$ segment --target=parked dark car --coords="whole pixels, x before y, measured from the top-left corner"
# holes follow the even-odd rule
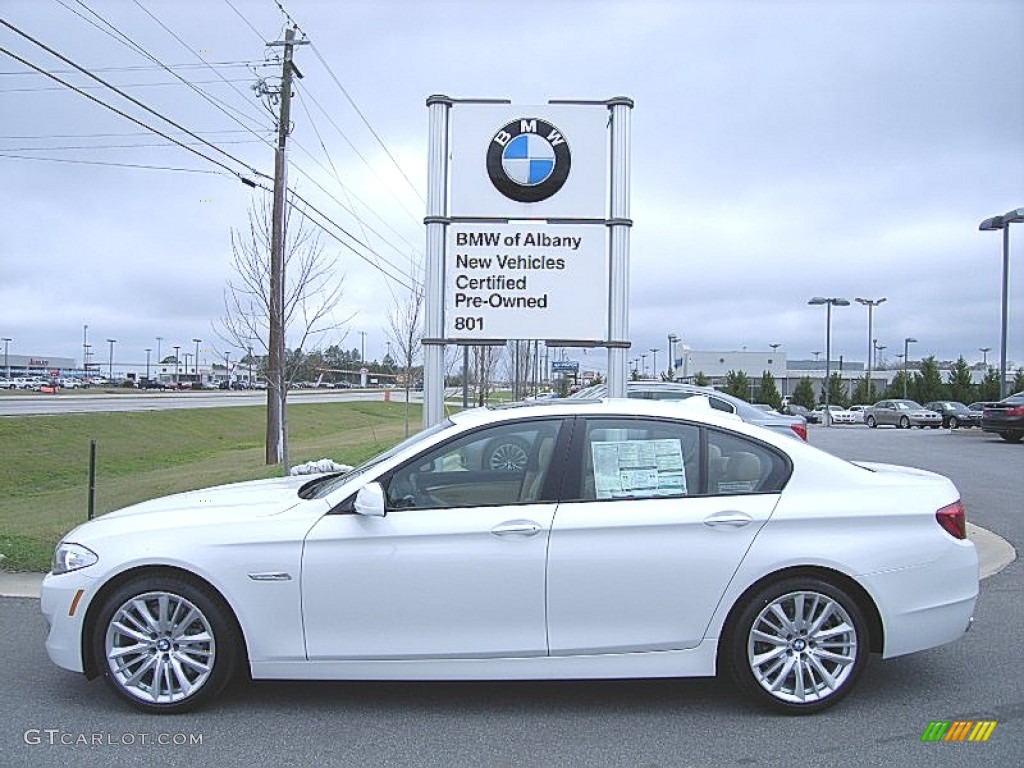
[[[795,403],[790,403],[782,408],[782,413],[793,416],[798,416],[804,418],[807,422],[816,424],[820,423],[820,419],[819,414]]]
[[[924,408],[938,412],[942,418],[942,427],[954,429],[961,427],[968,428],[978,425],[978,421],[974,417],[974,413],[964,404],[957,401],[935,401],[924,404]],[[980,419],[980,412],[977,417]]]
[[[968,404],[968,409],[971,413],[971,418],[974,425],[980,428],[984,409],[995,405],[995,401],[979,401]]]
[[[1008,442],[1016,443],[1024,439],[1024,391],[1009,396],[1003,400],[992,404],[984,409],[981,424],[982,431],[995,433]]]

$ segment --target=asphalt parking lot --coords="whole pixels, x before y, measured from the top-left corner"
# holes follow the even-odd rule
[[[973,631],[955,643],[917,655],[872,663],[851,698],[821,715],[796,719],[765,713],[742,699],[728,682],[715,680],[561,683],[264,683],[240,685],[208,710],[172,717],[145,716],[120,703],[101,685],[52,666],[43,649],[44,628],[35,599],[0,599],[0,684],[6,704],[0,735],[0,766],[266,765],[415,766],[690,766],[722,765],[909,766],[1019,765],[1024,749],[1024,708],[1019,671],[1024,665],[1022,580],[1024,569],[1019,559],[983,583]],[[1024,530],[1023,448],[976,431],[870,429],[852,426],[811,429],[811,443],[847,458],[908,464],[948,474],[960,486],[970,519],[1020,547]],[[998,724],[985,743],[922,743],[922,731],[934,720],[993,720]]]

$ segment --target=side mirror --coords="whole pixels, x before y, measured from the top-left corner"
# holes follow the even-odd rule
[[[355,499],[354,506],[355,512],[360,515],[374,517],[386,517],[386,512],[384,498],[384,492],[380,483],[372,482],[362,487],[358,492]]]

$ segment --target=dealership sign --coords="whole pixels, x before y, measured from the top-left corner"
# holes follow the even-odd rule
[[[447,227],[445,336],[463,339],[564,339],[598,340],[604,337],[606,318],[601,310],[607,298],[605,227],[589,225],[544,225],[520,222],[507,224],[453,223]]]

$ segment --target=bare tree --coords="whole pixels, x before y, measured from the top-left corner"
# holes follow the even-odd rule
[[[397,347],[401,364],[404,370],[405,410],[404,417],[405,435],[409,436],[409,413],[410,391],[412,384],[413,368],[422,351],[422,311],[424,299],[422,284],[415,284],[408,294],[403,305],[394,307],[388,316],[389,326],[388,335]]]
[[[271,304],[270,254],[271,250],[271,210],[269,199],[262,204],[253,204],[248,211],[248,233],[231,228],[231,240],[233,277],[229,278],[224,293],[224,313],[217,332],[224,340],[242,349],[258,346],[268,354]],[[285,231],[287,236],[284,256],[283,317],[284,333],[297,350],[302,350],[310,339],[333,329],[332,313],[341,300],[343,280],[336,268],[337,258],[326,255],[318,233],[301,216],[296,227],[291,227],[292,206],[287,206]],[[266,446],[266,464],[288,464],[286,403],[288,384],[294,379],[297,368],[293,365],[279,372],[282,379],[268,387],[268,412]],[[276,412],[280,418],[270,418]]]

